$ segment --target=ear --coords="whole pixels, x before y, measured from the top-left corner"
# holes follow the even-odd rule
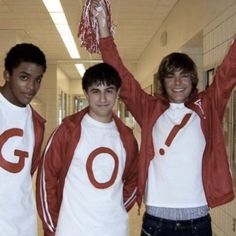
[[[117,97],[119,97],[120,91],[120,87],[117,91]]]
[[[6,70],[4,70],[3,75],[4,78],[6,82],[9,82],[10,80],[10,73]]]

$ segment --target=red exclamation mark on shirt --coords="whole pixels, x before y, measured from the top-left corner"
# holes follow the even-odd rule
[[[174,126],[168,136],[165,142],[165,145],[169,147],[171,144],[173,140],[181,128],[183,128],[187,123],[191,116],[191,113],[187,113],[182,120],[180,124]],[[159,151],[160,155],[164,155],[165,154],[165,150],[162,148],[161,147]]]

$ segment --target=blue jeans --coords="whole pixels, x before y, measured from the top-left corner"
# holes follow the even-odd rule
[[[143,218],[143,222],[141,236],[212,236],[211,222],[211,218],[210,215],[209,215],[199,218],[191,220],[185,220],[177,221],[164,219],[149,215],[149,214],[145,213]]]

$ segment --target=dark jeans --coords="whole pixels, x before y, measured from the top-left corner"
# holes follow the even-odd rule
[[[152,216],[145,213],[143,218],[143,222],[141,236],[212,236],[211,221],[210,215],[205,216],[203,217],[191,220],[184,220],[178,221],[168,220]]]

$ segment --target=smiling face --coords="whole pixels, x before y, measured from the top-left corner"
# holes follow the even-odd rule
[[[175,103],[183,103],[192,95],[197,92],[198,75],[196,65],[192,59],[188,55],[184,53],[175,52],[170,54],[163,58],[157,72],[157,78],[160,82],[161,88],[164,96],[167,97],[170,102]]]
[[[115,86],[116,85],[110,85],[108,86],[104,84],[94,84],[90,86],[89,85],[87,92],[84,89],[84,93],[88,101],[89,107],[89,115],[96,120],[105,123],[110,122],[112,118],[112,109],[116,101],[118,94],[118,92]]]
[[[34,63],[28,62],[21,62],[17,67],[13,69],[11,73],[5,69],[4,74],[4,78],[6,82],[4,86],[1,88],[1,92],[6,99],[13,104],[17,106],[23,107],[30,103],[31,101],[38,91],[40,87],[41,82],[45,69],[41,66]]]
[[[190,73],[185,73],[181,71],[176,71],[176,72],[168,74],[167,75],[164,79],[164,85],[167,96],[170,102],[175,103],[184,103],[189,97],[191,93],[192,89],[192,83]]]

